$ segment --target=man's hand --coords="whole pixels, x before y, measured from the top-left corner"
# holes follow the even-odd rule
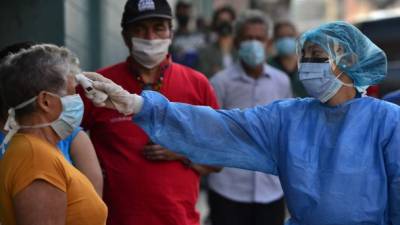
[[[116,84],[111,80],[106,78],[99,74],[92,72],[84,72],[83,74],[88,78],[93,81],[93,87],[98,90],[102,91],[108,95],[108,98],[103,103],[93,102],[96,106],[104,107],[116,110],[126,115],[130,115],[134,113],[138,113],[141,109],[143,103],[143,99],[138,95],[132,94],[125,90],[120,86]],[[92,96],[86,95],[90,99],[92,99]]]
[[[187,158],[162,147],[162,146],[154,144],[149,144],[144,147],[143,153],[145,158],[152,161],[174,161],[172,160],[180,161],[189,168],[193,169],[195,171],[200,175],[206,175],[215,172],[219,172],[223,169],[219,167],[209,166],[204,165],[192,164]]]
[[[159,145],[153,144],[149,144],[145,146],[143,152],[145,158],[149,160],[156,161],[167,161],[178,160],[182,160],[185,158],[171,151],[166,149]]]

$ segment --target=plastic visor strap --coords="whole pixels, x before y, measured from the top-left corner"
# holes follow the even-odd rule
[[[9,109],[8,112],[8,117],[4,127],[4,130],[8,131],[8,132],[2,143],[0,147],[2,152],[2,155],[4,155],[5,150],[5,146],[17,132],[20,128],[28,127],[26,126],[19,126],[15,118],[15,110],[20,109],[32,103],[36,100],[37,97],[36,96],[16,106]],[[33,125],[32,128],[34,128]],[[30,127],[32,126],[27,126]]]

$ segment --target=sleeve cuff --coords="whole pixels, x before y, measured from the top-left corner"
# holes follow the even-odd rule
[[[133,99],[134,97],[133,106],[133,114],[137,114],[138,113],[142,110],[143,106],[143,104],[144,100],[142,96],[134,94]]]

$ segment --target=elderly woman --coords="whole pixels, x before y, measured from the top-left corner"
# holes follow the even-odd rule
[[[245,110],[216,111],[207,107],[199,107],[170,102],[158,93],[148,91],[139,96],[128,93],[110,81],[96,74],[87,74],[91,78],[96,80],[95,87],[108,93],[110,98],[103,105],[127,114],[136,113],[134,120],[149,134],[153,141],[187,156],[192,160],[199,163],[241,168],[279,175],[292,218],[286,223],[291,225],[360,224],[400,224],[400,108],[392,104],[362,95],[366,87],[380,82],[386,74],[386,55],[357,29],[353,26],[344,22],[336,22],[323,25],[302,35],[298,48],[300,52],[299,76],[305,87],[313,98],[297,99],[278,101],[268,105]]]
[[[103,184],[103,175],[96,154],[94,147],[88,135],[83,131],[81,127],[78,127],[66,138],[58,142],[57,146],[67,160],[71,163],[86,176],[89,178],[99,195],[102,196]],[[24,49],[28,49],[40,43],[31,42],[20,42],[7,46],[0,51],[0,63],[8,58],[8,56],[15,54]],[[2,107],[2,103],[0,98],[0,143],[2,143],[5,137],[6,132],[3,131],[4,124],[7,118],[7,107]],[[3,148],[0,152],[0,159],[2,158],[3,152]]]
[[[78,60],[66,49],[51,45],[37,45],[9,57],[0,69],[0,81],[2,102],[9,107],[9,115],[6,125],[9,129],[5,142],[10,141],[3,157],[0,161],[0,221],[8,225],[55,224],[82,225],[86,224],[101,225],[105,224],[107,212],[107,208],[87,178],[71,165],[63,156],[56,146],[57,142],[67,137],[79,126],[83,113],[83,105],[80,96],[75,94],[75,74],[79,72]]]

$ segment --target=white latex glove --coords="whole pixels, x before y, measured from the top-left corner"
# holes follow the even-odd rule
[[[102,91],[108,95],[108,98],[104,102],[100,103],[91,101],[97,106],[104,107],[117,110],[119,112],[125,115],[129,115],[137,113],[141,110],[143,103],[143,99],[140,95],[132,94],[125,90],[120,86],[116,84],[112,81],[108,79],[97,73],[91,72],[84,72],[83,74],[88,78],[93,81],[93,87],[98,90]],[[89,99],[93,96],[86,95]]]

